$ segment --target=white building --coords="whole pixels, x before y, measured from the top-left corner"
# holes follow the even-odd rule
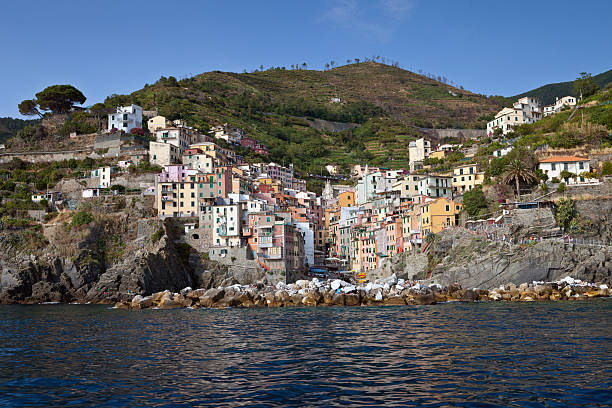
[[[131,105],[124,107],[117,107],[116,112],[108,115],[108,130],[116,129],[128,133],[134,128],[142,128],[142,107],[135,105]]]
[[[182,157],[182,163],[190,167],[190,168],[199,170],[205,173],[210,173],[214,172],[215,164],[215,159],[208,155],[204,153],[200,153],[192,154],[185,153]]]
[[[533,123],[541,119],[542,115],[542,111],[538,100],[532,97],[523,97],[513,104],[512,108],[507,107],[498,112],[493,120],[487,123],[487,135],[492,136],[496,129],[501,129],[504,135],[512,131],[514,127],[524,124]]]
[[[213,227],[212,242],[213,246],[240,246],[241,238],[241,204],[230,204],[228,205],[221,205],[213,206],[212,210],[213,222]]]
[[[295,222],[295,225],[298,231],[302,233],[304,240],[304,254],[308,265],[315,265],[314,248],[314,225],[309,222]]]
[[[240,144],[241,140],[245,135],[243,129],[235,128],[227,124],[212,127],[209,133],[213,136],[218,139],[222,139],[226,141],[231,144]]]
[[[590,183],[598,181],[595,179],[588,179],[581,176],[579,174],[590,172],[589,159],[573,156],[558,156],[540,160],[539,169],[548,175],[550,181],[554,178],[566,182],[568,185],[573,184]],[[564,179],[561,174],[564,170],[577,176],[572,178]]]
[[[443,197],[452,197],[452,177],[448,176],[444,176],[426,175],[418,181],[419,194],[427,196],[436,198]]]
[[[106,167],[102,167],[91,171],[90,177],[95,178],[99,178],[98,188],[109,188],[111,185],[111,179],[112,167],[108,166]]]
[[[566,106],[571,107],[576,105],[576,98],[572,96],[567,96],[560,98],[556,98],[555,104],[546,106],[544,108],[544,116],[548,116],[559,112]]]
[[[157,129],[155,132],[155,137],[157,141],[165,143],[172,144],[180,149],[181,153],[191,145],[192,139],[191,135],[187,132],[185,128],[169,128]]]
[[[496,150],[493,152],[493,156],[498,158],[506,155],[511,151],[513,150],[513,146],[507,146],[507,147],[500,149]]]
[[[431,142],[422,138],[415,141],[409,142],[409,162],[412,169],[414,163],[423,161],[428,158],[431,151]]]

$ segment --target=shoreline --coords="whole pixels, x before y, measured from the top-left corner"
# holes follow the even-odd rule
[[[488,302],[505,301],[520,302],[543,301],[578,301],[612,296],[612,291],[607,285],[584,282],[568,277],[556,282],[540,282],[524,283],[518,286],[512,283],[490,290],[471,288],[463,289],[458,283],[444,287],[437,284],[425,285],[419,283],[413,284],[391,277],[380,283],[369,283],[364,286],[358,286],[337,279],[321,281],[316,278],[310,281],[300,280],[291,284],[280,283],[273,286],[236,285],[207,289],[198,289],[186,288],[177,293],[168,290],[147,296],[137,295],[130,301],[119,301],[113,307],[117,309],[126,309],[227,308],[276,308],[280,307],[377,306],[430,305],[449,302]]]

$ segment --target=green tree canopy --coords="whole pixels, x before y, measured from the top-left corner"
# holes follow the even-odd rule
[[[37,115],[41,117],[42,119],[42,115],[41,113],[38,109],[36,100],[25,100],[18,104],[18,109],[21,114],[25,116],[30,116]]]
[[[600,89],[598,85],[594,81],[590,73],[581,72],[579,77],[574,81],[574,89],[573,89],[575,97],[581,97],[585,98],[590,96],[596,93]]]
[[[507,184],[514,180],[516,184],[517,197],[520,201],[520,180],[523,180],[525,182],[532,182],[537,178],[533,172],[523,161],[519,160],[513,160],[508,163],[502,176],[503,182]]]
[[[86,97],[78,89],[71,85],[54,85],[46,88],[42,91],[36,94],[36,101],[41,110],[48,110],[54,113],[66,113],[76,104],[82,104],[86,101]]]
[[[463,196],[463,209],[467,212],[469,216],[473,217],[486,212],[488,208],[488,203],[486,198],[482,190],[482,186],[478,185],[472,190],[465,192]]]

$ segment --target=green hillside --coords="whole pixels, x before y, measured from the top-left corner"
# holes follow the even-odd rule
[[[377,63],[368,62],[348,65],[325,71],[273,69],[250,73],[210,72],[178,81],[174,77],[164,78],[129,95],[112,95],[104,101],[109,108],[135,102],[147,110],[157,107],[160,114],[172,119],[182,119],[201,129],[226,122],[243,129],[269,146],[272,160],[288,163],[293,161],[299,170],[319,173],[321,165],[333,162],[343,165],[359,162],[388,165],[394,167],[404,166],[407,162],[407,143],[420,135],[416,127],[457,128],[483,128],[492,114],[500,109],[500,105],[493,99],[448,85],[399,68]],[[336,133],[325,133],[311,127],[303,117],[361,124],[357,129]]]
[[[27,125],[35,124],[41,122],[38,120],[26,120],[18,119],[7,117],[0,117],[0,144],[5,142],[9,138],[14,136],[22,129]]]
[[[517,99],[526,96],[538,97],[543,105],[549,105],[554,103],[556,97],[561,97],[571,95],[573,95],[573,80],[571,81],[549,84],[543,86],[508,98],[509,100],[513,102]],[[612,82],[612,69],[608,71],[592,77],[595,83],[602,89]]]

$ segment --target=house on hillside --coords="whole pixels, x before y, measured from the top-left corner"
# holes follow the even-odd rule
[[[431,142],[423,138],[418,139],[409,143],[409,161],[412,172],[415,163],[424,161],[427,157],[428,158],[431,151]]]
[[[564,107],[572,107],[576,105],[576,98],[572,96],[567,96],[560,98],[557,97],[555,103],[544,107],[544,117],[560,112]]]
[[[99,178],[99,182],[97,186],[99,188],[109,188],[111,185],[111,179],[112,167],[106,166],[107,167],[102,167],[91,171],[90,178]]]
[[[516,101],[511,108],[507,107],[504,108],[496,114],[494,119],[487,123],[487,135],[489,136],[493,135],[496,129],[501,129],[504,135],[514,130],[514,127],[524,124],[533,123],[540,120],[542,117],[542,112],[539,101],[535,98],[531,97],[523,97]]]
[[[128,133],[134,128],[142,128],[142,108],[136,104],[124,107],[117,107],[115,113],[108,114],[108,130],[116,129]]]
[[[470,191],[478,185],[484,184],[485,172],[478,172],[478,168],[477,164],[466,164],[458,166],[453,169],[453,180],[452,184],[454,193],[462,194],[467,191]]]
[[[589,159],[575,156],[556,156],[540,160],[540,162],[538,166],[541,171],[548,175],[549,180],[556,179],[563,181],[569,185],[598,182],[596,179],[589,179],[580,175],[591,171],[590,170]],[[567,173],[563,174],[563,172],[567,172],[573,176],[569,177],[563,177],[563,175],[567,175]]]

